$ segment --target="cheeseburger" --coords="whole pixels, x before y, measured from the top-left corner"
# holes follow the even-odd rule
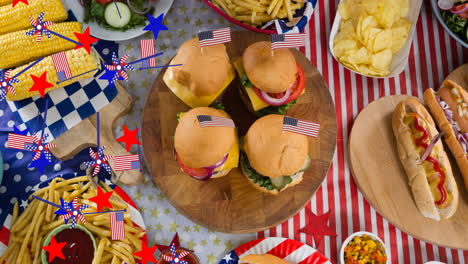
[[[174,141],[176,159],[182,171],[190,176],[200,180],[207,180],[211,178],[217,178],[227,175],[231,169],[238,166],[239,152],[239,147],[236,129],[232,127],[201,127],[197,117],[199,115],[205,115],[217,117],[230,118],[230,116],[224,111],[208,107],[198,107],[187,112],[179,114],[180,119],[175,132]]]
[[[243,173],[258,190],[276,195],[287,188],[295,185],[302,181],[302,177],[305,170],[307,170],[310,164],[310,159],[308,155],[308,141],[307,136],[282,130],[284,115],[267,115],[257,120],[249,129],[244,139],[243,146],[243,152],[241,156],[241,165]]]
[[[163,77],[164,81],[170,90],[185,103],[191,107],[195,107],[208,106],[216,100],[228,86],[234,78],[234,72],[232,67],[224,44],[218,44],[201,48],[198,39],[194,38],[184,43],[179,49],[176,55],[170,64],[182,64],[181,66],[169,67]]]
[[[301,67],[297,64],[293,54],[289,49],[271,49],[271,42],[263,41],[250,45],[245,51],[242,58],[238,59],[234,63],[242,82],[241,97],[251,110],[261,116],[269,114],[283,114],[296,103],[296,99],[304,92],[305,82],[304,73]]]

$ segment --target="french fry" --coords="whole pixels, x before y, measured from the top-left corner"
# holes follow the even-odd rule
[[[117,256],[113,256],[112,259],[112,260],[111,264],[119,264],[120,262],[120,261]],[[111,254],[110,256],[112,256]]]
[[[103,229],[92,224],[88,222],[87,222],[83,224],[88,230],[95,234],[100,236],[109,237],[111,236],[111,232],[108,230]]]
[[[23,258],[27,259],[29,257],[26,253],[27,247],[34,229],[39,223],[37,221],[33,221],[29,226],[27,229],[27,232],[23,242],[20,249],[18,257],[18,263],[22,263]],[[40,202],[34,214],[34,218],[32,219],[38,219],[38,218],[44,207],[45,203]],[[48,194],[44,195],[45,196]]]
[[[118,251],[113,248],[109,247],[107,247],[106,246],[105,251],[107,251],[117,256],[121,259],[128,264],[131,263],[135,263],[134,259],[132,256],[132,261],[131,261],[122,253]]]
[[[18,202],[15,202],[13,209],[12,218],[12,225],[14,225],[14,223],[15,223],[18,216]]]
[[[268,5],[267,13],[270,14],[272,13],[274,8],[275,8],[279,1],[280,0],[272,0],[269,6]]]
[[[99,243],[98,247],[95,253],[92,264],[99,264],[101,263],[101,259],[104,251],[104,249],[106,245],[106,238],[102,238]]]
[[[239,0],[234,0],[234,2],[238,5],[249,9],[253,11],[262,12],[263,12],[267,11],[267,7],[260,6],[258,5],[252,4],[252,2],[246,2]]]
[[[226,4],[223,0],[213,0],[214,2],[215,3],[219,5],[229,16],[234,16],[234,14],[231,10],[231,9],[228,8]]]
[[[79,176],[81,177],[77,177],[67,180],[65,180],[61,182],[56,184],[56,188],[61,188],[65,186],[70,184],[79,182],[86,181],[88,180],[88,176]],[[49,190],[50,186],[40,189],[31,195],[40,196],[45,192]]]
[[[291,6],[291,0],[284,0],[287,13],[289,21],[293,21],[293,16]]]
[[[284,0],[278,0],[278,4],[276,6],[273,10],[271,14],[272,17],[277,17],[278,14],[284,2]]]
[[[128,251],[126,248],[122,247],[122,245],[117,243],[113,243],[112,242],[111,247],[120,252],[128,258],[128,259],[133,260],[134,260],[134,258],[132,252]]]

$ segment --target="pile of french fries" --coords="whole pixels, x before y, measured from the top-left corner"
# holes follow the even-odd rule
[[[289,21],[293,21],[293,17],[296,11],[297,10],[302,8],[306,1],[307,0],[212,0],[213,4],[219,8],[224,10],[227,14],[237,20],[255,27],[259,27],[271,20],[288,18]]]
[[[13,221],[8,248],[4,255],[0,257],[0,264],[6,260],[6,264],[14,263],[29,264],[40,264],[42,247],[47,235],[54,229],[64,224],[64,220],[54,213],[57,208],[34,199],[22,214],[18,216],[18,204],[14,204],[13,215]],[[127,205],[118,194],[114,192],[110,200],[114,210],[128,209],[124,214],[126,239],[111,241],[110,220],[108,213],[86,215],[86,224],[79,222],[95,236],[97,246],[92,264],[109,263],[114,264],[129,263],[135,263],[134,252],[140,251],[142,244],[140,238],[145,235],[145,231],[133,225]],[[86,204],[91,207],[81,212],[96,212],[96,204],[87,200],[97,194],[96,189],[91,184],[87,175],[66,180],[59,178],[53,179],[48,187],[43,188],[32,194],[59,205],[61,197],[68,202],[77,197],[80,204]],[[100,184],[105,191],[109,192],[113,189],[101,181]]]

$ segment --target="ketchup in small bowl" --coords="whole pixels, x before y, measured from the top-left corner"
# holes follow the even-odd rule
[[[42,264],[74,264],[78,263],[83,264],[92,264],[96,247],[96,243],[92,234],[85,228],[77,224],[74,228],[70,228],[70,225],[63,225],[53,230],[46,239],[44,246],[50,245],[49,244],[53,235],[57,243],[66,242],[65,246],[62,250],[65,259],[56,257],[50,262],[48,262],[49,254],[42,249]]]
[[[184,251],[188,252],[189,253],[180,260],[184,260],[189,264],[198,264],[200,263],[197,257],[192,253],[194,252],[181,247],[177,247],[179,248],[176,248],[176,254],[178,255]],[[165,260],[164,260],[163,256],[165,255],[171,257],[172,257],[172,255],[170,249],[167,249],[162,252],[158,262],[158,264],[170,264],[173,262],[169,262]],[[177,260],[174,260],[175,263],[178,263]]]

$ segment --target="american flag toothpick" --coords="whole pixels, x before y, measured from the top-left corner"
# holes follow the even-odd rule
[[[283,123],[282,130],[300,134],[312,137],[317,137],[319,133],[320,128],[320,124],[308,121],[301,120],[286,116],[285,116],[283,120]]]
[[[276,34],[272,35],[272,37],[271,42],[272,42],[271,46],[272,50],[280,48],[293,48],[298,47],[305,46],[306,40],[306,34],[302,33],[289,33],[287,34]]]
[[[197,115],[197,119],[201,127],[235,127],[234,121],[232,119],[220,117],[205,115]]]
[[[229,28],[224,28],[210,31],[206,31],[198,33],[198,37],[200,45],[200,47],[202,47],[230,42],[231,40],[231,29]]]

